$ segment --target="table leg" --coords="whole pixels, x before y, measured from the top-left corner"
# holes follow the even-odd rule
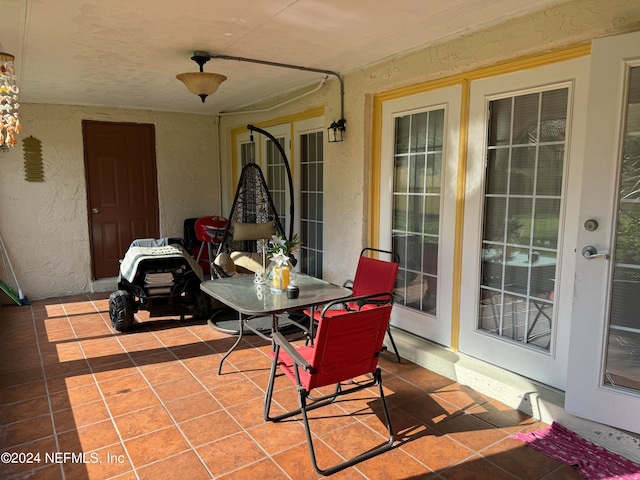
[[[218,374],[221,375],[222,366],[223,362],[240,343],[242,340],[244,333],[244,327],[248,328],[255,333],[255,334],[268,341],[271,341],[271,337],[264,334],[258,330],[254,329],[250,324],[246,323],[253,318],[259,318],[257,317],[251,317],[243,318],[243,314],[239,313],[239,330],[238,337],[236,341],[232,346],[225,354],[222,358],[219,365]],[[272,324],[271,329],[271,333],[278,331],[278,318],[277,314],[271,314]]]
[[[244,329],[244,321],[241,313],[238,313],[239,317],[239,331],[237,340],[225,354],[220,361],[218,371],[218,375],[222,374],[221,373],[223,362],[240,343],[242,340]]]
[[[544,309],[548,308],[553,306],[553,304],[549,303],[532,300],[532,302],[536,309],[536,315],[533,321],[527,330],[527,334],[526,343],[529,343],[529,340],[534,339],[540,336],[549,334],[549,341],[547,344],[546,348],[550,347],[551,334],[552,318],[546,313]],[[549,331],[547,332],[538,333],[532,336],[533,331],[538,321],[542,317],[547,318],[549,325]]]

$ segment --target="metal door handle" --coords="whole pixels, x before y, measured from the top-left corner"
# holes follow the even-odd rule
[[[598,257],[603,257],[605,260],[610,258],[610,255],[606,253],[598,253],[595,247],[591,246],[585,246],[582,250],[582,254],[584,258],[588,259],[592,259]]]
[[[93,209],[92,207],[92,213],[96,214],[99,213],[99,209],[94,207]]]

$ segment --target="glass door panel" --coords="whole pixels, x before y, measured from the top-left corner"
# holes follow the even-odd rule
[[[400,255],[400,265],[395,292],[396,300],[391,321],[394,326],[412,334],[445,345],[450,346],[452,328],[453,268],[456,209],[456,194],[462,87],[458,85],[437,90],[385,101],[382,108],[382,127],[380,181],[380,213],[379,248],[393,250]]]
[[[236,136],[237,156],[233,171],[236,182],[239,178],[243,167],[248,163],[256,163],[261,169],[268,187],[277,212],[287,235],[289,231],[290,211],[289,187],[285,164],[277,146],[269,137],[256,133],[244,132]],[[274,136],[282,147],[293,170],[290,148],[289,124],[285,124],[265,129]]]
[[[288,211],[287,206],[288,186],[286,172],[286,168],[281,157],[281,155],[277,147],[271,139],[266,139],[266,156],[265,160],[266,166],[266,181],[273,201],[276,209],[279,215],[281,224],[285,227],[285,231],[288,231],[287,214]],[[276,140],[284,147],[285,138],[281,137]]]
[[[565,87],[556,89],[498,99],[489,102],[489,120],[482,257],[481,280],[479,302],[478,329],[510,341],[531,345],[546,351],[550,349],[553,326],[558,233],[561,213],[561,186],[563,182],[565,139],[569,89]]]
[[[395,140],[392,238],[393,250],[400,255],[400,265],[395,293],[400,304],[419,311],[437,315],[437,261],[438,257],[441,198],[443,135],[444,118],[445,110],[441,109],[405,115],[395,118]]]
[[[629,70],[625,126],[625,133],[623,142],[621,175],[619,183],[617,220],[608,333],[603,381],[612,387],[640,391],[640,303],[640,65]]]
[[[301,151],[300,156],[300,178],[301,190],[300,237],[302,242],[300,271],[318,278],[322,278],[323,272],[323,228],[324,224],[323,205],[323,167],[324,163],[323,156],[323,131],[300,134]]]
[[[251,163],[256,163],[255,141],[247,140],[240,143],[240,167],[243,168],[246,164]]]

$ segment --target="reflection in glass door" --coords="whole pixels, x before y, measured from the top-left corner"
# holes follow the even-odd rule
[[[435,110],[401,116],[395,119],[395,135],[392,232],[393,250],[400,255],[400,264],[395,291],[398,301],[410,308],[435,315],[437,311],[437,273],[440,226],[441,193],[445,110],[440,108]]]
[[[273,201],[276,209],[279,215],[281,224],[285,227],[285,231],[288,231],[289,220],[287,212],[288,196],[288,189],[286,168],[282,160],[280,152],[278,148],[272,140],[266,139],[266,181]],[[284,149],[285,138],[281,137],[276,139]]]
[[[462,86],[458,85],[382,101],[381,116],[380,175],[379,248],[396,251],[401,258],[395,293],[396,300],[391,319],[392,325],[411,334],[450,347],[452,338],[454,266],[455,251],[456,203],[455,187],[458,181],[459,143],[462,106]]]
[[[324,159],[323,154],[323,131],[300,134],[300,192],[301,202],[300,225],[300,238],[302,242],[300,272],[322,279],[323,271],[323,235],[324,227],[323,200],[324,193],[323,178]]]
[[[565,153],[568,87],[496,99],[489,103],[489,123],[482,246],[482,269],[479,302],[478,329],[508,341],[526,344],[546,351],[550,349],[554,323],[556,267],[558,256],[562,192]]]
[[[265,135],[248,133],[239,134],[236,138],[237,157],[233,175],[239,180],[241,169],[248,163],[256,163],[262,171],[275,207],[285,231],[289,231],[290,214],[289,209],[290,203],[287,171],[277,144]],[[289,149],[290,143],[287,134],[290,125],[268,128],[269,133],[275,137],[287,156],[287,161],[291,157]]]
[[[615,387],[640,390],[640,299],[640,65],[630,69],[627,99],[621,173],[619,183],[617,221],[609,322],[604,384]]]
[[[255,142],[251,141],[246,141],[241,143],[240,144],[240,168],[244,167],[248,163],[256,163]]]

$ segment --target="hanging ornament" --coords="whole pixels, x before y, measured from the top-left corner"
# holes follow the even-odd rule
[[[3,52],[0,43],[0,147],[15,147],[17,143],[15,135],[20,133],[21,129],[18,112],[19,107],[18,98],[19,89],[16,83],[16,72],[14,64],[15,57],[8,53]]]
[[[25,180],[31,182],[39,182],[44,181],[44,175],[41,142],[36,137],[30,136],[22,141],[24,153],[24,158]]]

